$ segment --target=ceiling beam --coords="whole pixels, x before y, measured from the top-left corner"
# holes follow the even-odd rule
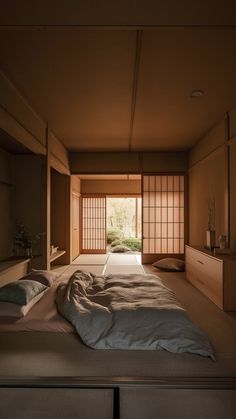
[[[136,48],[134,64],[133,79],[132,93],[131,106],[131,114],[130,123],[129,140],[128,151],[130,152],[132,147],[133,133],[134,122],[136,105],[137,96],[138,84],[139,74],[142,45],[143,31],[137,31],[136,38]]]
[[[39,0],[26,0],[22,1],[16,0],[1,0],[1,6],[0,25],[15,26],[21,25],[22,26],[34,25],[47,27],[52,26],[56,27],[67,26],[73,27],[80,26],[89,27],[93,26],[102,27],[141,27],[199,25],[221,26],[222,25],[236,25],[236,5],[235,0],[201,0],[189,2],[189,0],[165,0],[165,2],[158,0],[140,0],[136,1],[118,0],[120,1],[102,0],[98,1],[94,0],[82,0],[78,1],[72,0],[50,0],[50,2]]]
[[[78,31],[89,30],[123,30],[134,30],[138,31],[147,30],[166,30],[179,29],[179,30],[191,28],[208,29],[220,29],[224,30],[231,29],[236,29],[236,23],[234,24],[192,24],[160,25],[78,25],[74,24],[42,25],[31,25],[33,24],[25,25],[10,25],[0,24],[0,31],[49,31],[74,30]]]

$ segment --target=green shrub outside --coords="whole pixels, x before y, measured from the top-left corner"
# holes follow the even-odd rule
[[[116,240],[121,240],[123,237],[123,232],[121,230],[117,229],[107,229],[107,243],[110,244]]]
[[[124,245],[128,247],[133,251],[141,251],[141,239],[137,238],[130,238],[122,240],[122,245]]]
[[[118,245],[114,247],[111,250],[112,253],[125,253],[130,252],[131,249],[129,247],[122,245]]]
[[[117,240],[119,239],[115,240],[111,243],[111,247],[114,247],[122,244],[121,240]]]

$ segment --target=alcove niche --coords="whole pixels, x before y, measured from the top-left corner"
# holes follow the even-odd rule
[[[70,177],[66,175],[60,173],[53,168],[51,168],[51,224],[51,230],[50,234],[51,238],[50,255],[50,262],[53,264],[59,264],[61,265],[70,263]]]

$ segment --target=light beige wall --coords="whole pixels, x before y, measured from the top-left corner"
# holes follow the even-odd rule
[[[141,180],[81,180],[81,194],[112,194],[141,194]]]
[[[208,227],[208,200],[214,201],[215,205],[215,223],[214,228],[216,232],[216,239],[220,234],[224,234],[228,235],[227,204],[226,200],[227,186],[227,164],[226,155],[227,149],[226,140],[227,142],[226,133],[227,122],[225,119],[217,124],[191,151],[189,155],[189,241],[190,245],[197,245],[204,246],[206,243],[206,231]]]
[[[12,159],[11,155],[4,150],[0,149],[0,218],[1,222],[0,235],[0,260],[6,258],[10,256],[12,252],[12,237],[13,233],[12,224],[12,191],[13,187],[12,170]]]
[[[215,210],[216,216],[215,222],[216,238],[221,234],[226,234],[230,239],[230,246],[233,251],[236,251],[236,223],[235,219],[236,209],[236,108],[234,108],[225,119],[221,121],[194,147],[189,156],[189,242],[193,245],[205,245],[205,233],[207,226],[207,205],[206,203],[208,199],[215,199]]]
[[[225,223],[225,169],[225,147],[222,146],[190,168],[189,173],[189,243],[192,245],[200,245],[202,246],[206,244],[206,231],[208,227],[208,200],[214,200],[215,204],[215,224],[216,238],[221,234],[227,234]]]

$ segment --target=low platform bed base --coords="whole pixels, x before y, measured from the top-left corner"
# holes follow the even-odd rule
[[[236,378],[184,378],[178,377],[172,378],[118,377],[24,377],[20,379],[15,377],[0,378],[0,391],[2,418],[13,418],[18,411],[17,417],[21,419],[30,417],[39,419],[47,410],[47,417],[71,418],[106,419],[139,419],[143,418],[148,419],[155,417],[176,418],[220,418],[230,419],[235,417],[236,405]],[[22,396],[25,402],[26,414],[22,410]],[[11,403],[14,396],[14,404]]]

